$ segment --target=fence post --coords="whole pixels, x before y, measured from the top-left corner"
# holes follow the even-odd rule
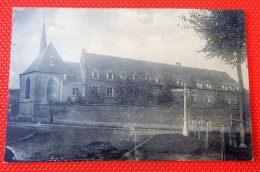
[[[229,140],[229,146],[232,146],[233,144],[232,131],[233,122],[232,118],[232,114],[231,112],[230,119],[230,127]]]
[[[206,121],[206,130],[205,143],[205,151],[208,151],[208,146],[209,148],[208,142],[209,133],[208,135],[209,128],[209,123],[210,122]]]
[[[202,124],[202,120],[200,118],[199,123],[198,130],[199,128],[198,135],[198,139],[201,139],[201,134]]]
[[[193,135],[194,133],[194,120],[190,121],[192,122],[192,126],[191,124],[192,130]]]
[[[225,133],[225,129],[222,123],[221,130],[221,160],[225,160],[225,138],[224,137]]]
[[[194,120],[194,137],[197,137],[197,122],[198,121]]]

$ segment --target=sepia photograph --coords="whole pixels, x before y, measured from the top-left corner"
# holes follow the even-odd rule
[[[253,160],[251,128],[249,85],[246,43],[245,14],[243,10],[160,9],[115,9],[67,8],[13,8],[13,15],[7,115],[5,153],[4,162],[84,161],[248,161]]]

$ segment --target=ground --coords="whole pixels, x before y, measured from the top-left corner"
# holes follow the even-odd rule
[[[98,127],[82,125],[40,124],[20,123],[10,123],[7,125],[6,152],[5,161],[14,161],[11,157],[13,152],[16,157],[16,161],[70,161],[93,160],[221,160],[220,139],[215,135],[210,139],[210,147],[209,151],[205,152],[204,147],[205,142],[203,138],[199,139],[192,137],[186,137],[178,133],[181,132],[172,132],[164,130],[141,130],[143,129],[131,130],[128,128]],[[237,160],[236,155],[229,154],[229,158],[233,160]]]

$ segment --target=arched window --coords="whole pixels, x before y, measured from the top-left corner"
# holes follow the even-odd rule
[[[53,77],[49,79],[47,83],[47,101],[57,101],[58,93],[58,81],[54,78]]]
[[[28,77],[26,80],[25,93],[25,99],[30,99],[30,94],[31,90],[30,92],[31,88],[31,79]]]

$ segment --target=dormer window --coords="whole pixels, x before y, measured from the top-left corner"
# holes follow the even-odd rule
[[[203,84],[200,82],[196,82],[196,86],[199,88],[203,88]]]
[[[151,81],[151,77],[145,77],[146,81]]]
[[[176,82],[178,86],[183,86],[184,84],[185,83],[181,80],[177,80]]]
[[[120,75],[120,79],[125,80],[127,79],[126,75],[122,74]]]
[[[206,88],[211,89],[212,87],[212,85],[208,83],[205,84]]]
[[[138,76],[136,75],[133,76],[133,81],[136,82],[138,78]]]
[[[238,91],[239,89],[240,88],[236,86],[232,86],[232,91]]]
[[[161,79],[157,78],[155,80],[157,84],[160,84],[160,80]]]
[[[113,80],[113,74],[111,72],[107,72],[106,75],[107,79],[109,80]]]
[[[226,85],[222,85],[221,88],[224,90],[228,90],[228,87]]]
[[[98,79],[99,77],[99,72],[94,72],[93,70],[92,74],[92,78]]]

